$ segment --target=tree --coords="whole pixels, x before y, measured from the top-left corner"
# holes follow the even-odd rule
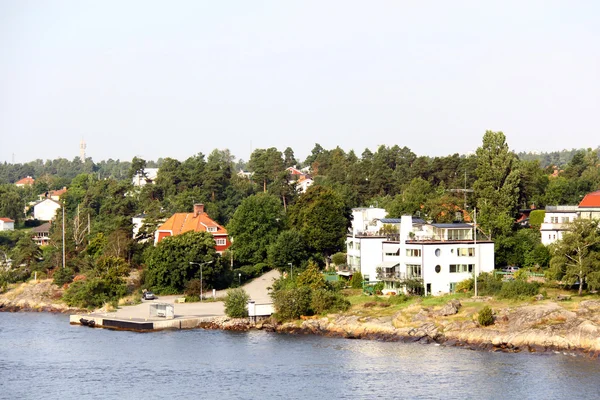
[[[511,151],[506,143],[505,135],[501,132],[486,131],[483,138],[483,145],[476,150],[477,160],[477,179],[474,184],[474,193],[477,199],[477,206],[479,210],[478,221],[482,228],[493,236],[500,234],[506,235],[511,230],[519,196],[520,173],[518,169],[518,160],[515,154]]]
[[[316,185],[309,188],[290,209],[289,214],[290,225],[298,231],[306,241],[309,247],[324,256],[326,264],[329,265],[329,255],[341,250],[350,222],[350,210],[339,195],[332,189]]]
[[[147,267],[145,273],[145,284],[159,293],[181,293],[184,289],[187,282],[193,279],[200,279],[202,269],[202,279],[209,286],[224,286],[223,278],[225,268],[215,250],[215,244],[212,234],[205,232],[187,232],[180,235],[163,238],[156,247],[151,249],[146,260]],[[201,266],[197,264],[205,264]]]
[[[581,295],[583,286],[586,282],[591,288],[596,288],[600,287],[600,242],[599,221],[595,220],[589,220],[580,218],[571,223],[569,232],[565,233],[562,239],[554,244],[551,249],[552,257],[550,263],[552,271],[557,279],[561,279],[567,283],[571,284],[578,283],[579,287],[578,293]]]
[[[245,198],[235,212],[227,227],[229,233],[233,239],[233,243],[231,247],[236,262],[240,264],[255,264],[263,262],[267,259],[267,253],[269,245],[275,242],[284,225],[284,220],[285,216],[283,208],[278,198],[273,195],[266,193],[261,193]]]
[[[271,265],[284,271],[288,268],[290,263],[297,268],[301,268],[308,256],[306,244],[300,234],[296,231],[292,229],[281,232],[275,241],[268,248],[268,260]]]
[[[275,148],[271,148],[267,149],[256,149],[251,155],[248,166],[254,174],[252,178],[263,184],[263,191],[267,192],[267,185],[275,181],[285,169],[282,153]]]

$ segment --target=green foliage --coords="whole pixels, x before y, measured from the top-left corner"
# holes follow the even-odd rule
[[[500,298],[511,299],[517,299],[534,296],[539,292],[540,284],[537,282],[527,282],[523,280],[515,280],[511,281],[507,281],[502,283],[501,289],[498,295]]]
[[[307,286],[293,288],[280,290],[278,290],[272,293],[273,303],[276,310],[276,318],[283,320],[298,319],[302,315],[312,315],[311,302],[311,288]]]
[[[339,266],[345,265],[347,261],[347,257],[346,253],[342,252],[340,252],[333,254],[331,257],[332,262],[336,265]]]
[[[53,276],[53,283],[59,286],[63,286],[64,284],[72,282],[75,274],[74,272],[71,268],[67,267],[63,268],[59,267],[54,271]]]
[[[469,278],[458,283],[456,287],[456,292],[470,292],[474,290],[474,280],[473,278]]]
[[[477,179],[474,184],[474,193],[477,199],[477,207],[480,211],[478,222],[484,231],[494,236],[498,235],[505,235],[510,232],[513,224],[513,216],[516,211],[519,197],[520,172],[518,168],[518,160],[515,154],[511,151],[506,143],[505,135],[501,132],[486,131],[483,140],[482,146],[477,149],[477,167],[476,171]]]
[[[299,232],[313,251],[322,254],[326,257],[340,250],[347,232],[349,225],[350,210],[345,203],[342,197],[332,189],[316,185],[313,185],[302,195],[298,199],[296,203],[289,211],[289,217],[290,225]]]
[[[408,294],[411,295],[423,295],[425,292],[424,288],[423,281],[419,279],[407,279],[401,282],[401,283],[405,288]]]
[[[226,315],[232,318],[243,318],[248,316],[248,312],[247,305],[250,297],[243,289],[239,288],[227,290],[227,294],[224,302],[225,306],[225,311]]]
[[[276,240],[268,248],[268,260],[271,265],[283,271],[289,270],[289,262],[296,268],[301,268],[308,257],[307,246],[302,237],[296,230],[291,229],[282,232],[278,235]]]
[[[564,234],[562,239],[553,245],[551,253],[552,254],[551,265],[552,272],[556,279],[561,279],[568,284],[572,284],[579,283],[579,294],[581,295],[583,286],[586,282],[591,288],[596,288],[600,287],[600,244],[599,221],[595,220],[578,219],[570,225],[570,231]]]
[[[350,280],[350,286],[354,289],[362,289],[363,276],[362,275],[360,271],[356,271],[352,276]]]
[[[536,229],[540,229],[540,227],[544,220],[545,216],[545,210],[532,210],[530,214],[529,219],[529,223],[532,228]]]
[[[341,293],[323,289],[312,290],[310,307],[315,314],[324,314],[328,312],[342,312],[348,310],[350,307],[350,302],[344,298],[344,297]]]
[[[493,296],[497,295],[500,291],[503,284],[500,278],[496,277],[493,273],[481,273],[478,277],[477,284],[478,290],[478,294],[482,296]]]
[[[284,225],[285,216],[283,207],[276,196],[266,193],[261,193],[244,199],[237,209],[227,227],[229,233],[233,239],[232,250],[235,258],[235,262],[242,264],[255,264],[263,262],[267,259],[267,252],[270,244],[276,242],[278,236]]]
[[[478,317],[478,321],[481,326],[488,326],[493,324],[494,322],[493,312],[491,308],[487,305],[483,307],[483,309],[479,312]]]
[[[200,279],[192,279],[186,283],[184,292],[187,296],[194,297],[198,297],[198,300],[199,299],[204,289],[203,286],[203,282],[200,281]]]
[[[188,281],[200,278],[202,268],[202,278],[208,287],[222,287],[229,283],[222,279],[226,273],[226,268],[216,253],[214,246],[214,239],[210,233],[202,232],[188,232],[183,234],[163,239],[156,247],[150,250],[146,262],[145,283],[147,287],[152,289],[158,293],[181,293]]]
[[[326,287],[326,283],[322,273],[319,270],[318,266],[313,262],[309,262],[308,266],[298,277],[296,281],[298,286],[306,286],[312,289],[318,289]]]
[[[63,299],[68,305],[81,308],[94,309],[102,306],[106,303],[114,303],[128,292],[121,278],[92,278],[72,283],[63,295]]]
[[[376,294],[381,294],[384,287],[384,282],[377,282],[374,286],[374,290]]]
[[[505,236],[498,236],[495,240],[495,259],[497,266],[501,266],[512,265],[521,267],[526,266],[533,266],[537,265],[544,266],[548,265],[547,253],[544,246],[541,243],[541,238],[539,230],[530,229],[524,228]]]

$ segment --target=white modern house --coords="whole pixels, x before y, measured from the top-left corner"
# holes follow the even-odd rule
[[[492,272],[494,268],[494,243],[489,240],[474,239],[472,225],[464,223],[442,224],[430,223],[408,216],[397,219],[378,218],[375,222],[368,220],[371,215],[367,214],[367,221],[360,219],[353,221],[353,227],[347,238],[347,254],[349,267],[362,273],[364,280],[385,282],[384,293],[404,291],[404,281],[411,279],[421,280],[426,294],[436,295],[454,292],[458,283],[482,272]]]
[[[549,245],[561,239],[566,231],[568,231],[568,224],[579,218],[588,219],[595,219],[600,220],[600,190],[586,194],[578,206],[568,205],[546,206],[544,221],[540,228],[542,244]]]
[[[546,206],[545,211],[544,221],[541,225],[540,229],[541,235],[541,240],[542,244],[547,245],[551,244],[558,240],[562,239],[563,235],[568,229],[568,224],[579,218],[579,206],[561,205],[563,206]]]
[[[59,202],[49,198],[43,200],[38,202],[34,206],[34,218],[41,221],[50,221],[54,220],[57,210],[61,208],[61,204]]]

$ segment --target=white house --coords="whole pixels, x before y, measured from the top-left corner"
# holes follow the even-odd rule
[[[154,183],[155,179],[156,180],[159,168],[145,168],[144,173],[138,172],[132,179],[132,184],[135,186],[140,187],[144,186],[149,183]]]
[[[353,222],[352,232],[347,238],[348,266],[361,272],[365,280],[385,282],[385,293],[403,291],[403,282],[409,279],[422,280],[426,294],[435,295],[454,292],[458,283],[482,272],[490,272],[494,270],[494,242],[487,240],[473,240],[473,225],[464,223],[454,224],[431,224],[419,219],[414,219],[410,216],[404,216],[400,219],[381,219],[375,223],[367,221],[361,221],[359,216],[358,221]],[[376,226],[382,227],[388,225],[386,229],[377,230]]]
[[[43,200],[38,202],[34,206],[34,218],[41,221],[50,221],[54,220],[57,210],[61,208],[61,204],[53,199],[47,198]]]
[[[307,175],[304,175],[297,180],[296,184],[298,189],[301,193],[305,193],[308,189],[314,182],[312,178]]]
[[[0,231],[10,231],[14,230],[14,220],[13,220],[9,218],[0,218]]]
[[[568,229],[568,224],[578,218],[579,218],[579,206],[560,205],[562,206],[546,206],[544,220],[540,227],[541,237],[541,241],[544,245],[548,245],[562,239],[563,235]]]

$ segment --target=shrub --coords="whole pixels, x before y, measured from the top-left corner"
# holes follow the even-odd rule
[[[323,289],[317,289],[312,292],[310,305],[313,312],[317,314],[323,314],[327,312],[333,312],[346,311],[350,307],[350,303],[339,293]]]
[[[512,299],[516,299],[520,298],[533,296],[537,294],[539,290],[540,284],[537,282],[533,282],[529,283],[525,281],[521,280],[515,280],[513,281],[508,281],[503,283],[499,295],[500,298]]]
[[[298,277],[296,281],[299,286],[307,286],[313,289],[321,289],[327,287],[325,279],[323,275],[319,270],[317,264],[311,261],[308,266]]]
[[[243,318],[248,316],[248,312],[247,305],[250,298],[248,294],[242,288],[238,288],[227,290],[227,295],[224,302],[225,306],[225,312],[229,317],[234,318]]]
[[[474,288],[474,280],[473,278],[469,278],[458,283],[456,287],[456,292],[469,292],[473,290]]]
[[[53,277],[53,281],[57,286],[61,286],[67,283],[69,283],[73,281],[74,276],[74,272],[71,268],[67,267],[63,268],[60,267],[54,271]]]
[[[126,294],[126,287],[121,279],[111,279],[93,278],[75,282],[64,292],[63,299],[69,306],[91,309],[101,307],[104,303],[117,301],[118,299]]]
[[[340,252],[333,254],[331,258],[331,259],[334,264],[338,266],[345,265],[347,261],[347,258],[346,253]]]
[[[384,287],[384,283],[383,282],[379,282],[375,284],[374,287],[375,294],[381,294]]]
[[[359,272],[355,272],[350,280],[350,286],[354,289],[362,289],[363,276],[362,275],[360,271]]]
[[[409,299],[408,298],[405,294],[401,293],[389,297],[388,302],[388,303],[393,305],[400,304],[401,304],[407,301]]]
[[[185,286],[186,287],[184,292],[186,296],[194,297],[198,297],[199,300],[201,294],[203,291],[203,282],[200,281],[200,279],[193,279],[189,281],[188,281]]]
[[[272,294],[274,306],[276,310],[276,317],[281,320],[297,319],[302,315],[312,315],[311,304],[311,289],[306,286],[301,287],[279,290],[273,293]]]
[[[502,287],[502,281],[498,278],[492,273],[481,273],[478,277],[478,294],[485,296],[492,296],[497,295],[500,291]]]
[[[493,324],[494,322],[493,314],[492,310],[489,306],[485,306],[479,313],[478,317],[478,321],[481,326],[488,326]]]
[[[539,229],[544,220],[545,216],[545,210],[532,210],[529,216],[529,223],[531,227],[535,229]]]
[[[404,281],[403,280],[404,287],[405,285],[406,290],[409,295],[423,295],[424,293],[424,288],[423,283],[421,280],[415,279],[408,279]]]

